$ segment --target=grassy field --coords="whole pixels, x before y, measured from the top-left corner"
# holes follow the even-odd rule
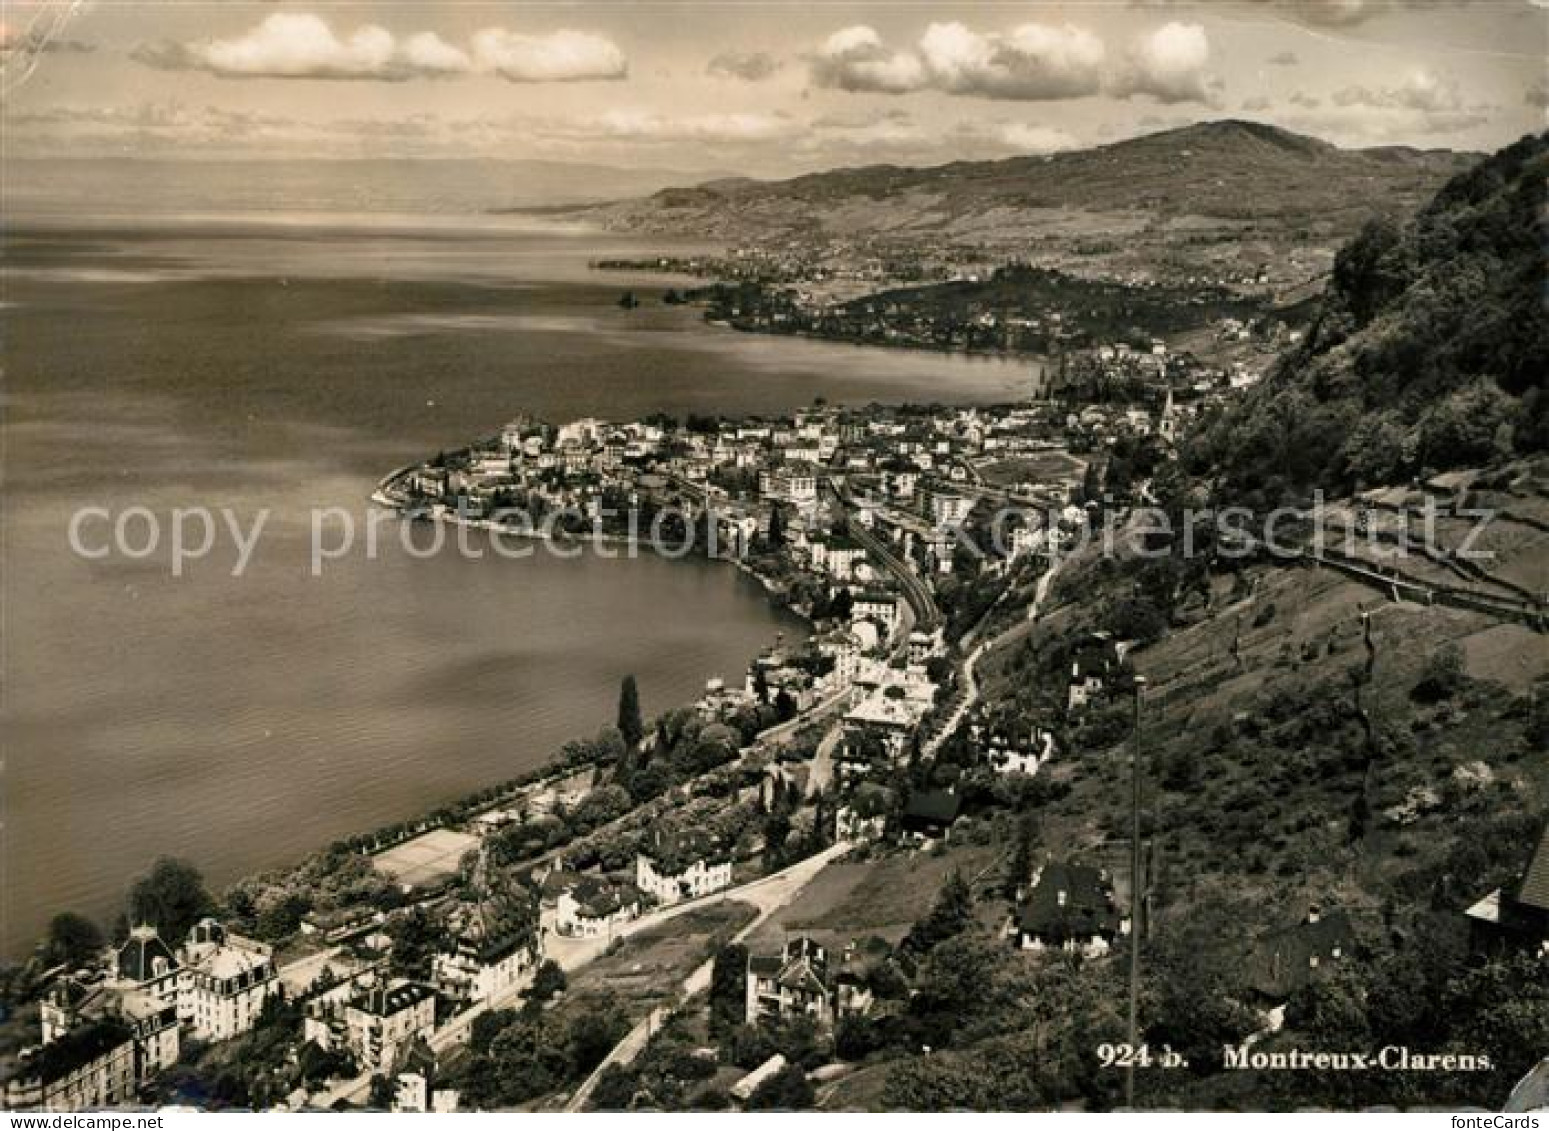
[[[985,481],[996,486],[1010,487],[1025,482],[1044,484],[1067,482],[1079,482],[1085,470],[1085,462],[1066,452],[1052,450],[1033,454],[988,462],[977,468]]]
[[[791,932],[811,934],[821,942],[842,946],[851,939],[876,935],[896,944],[929,909],[945,879],[957,867],[971,879],[997,859],[1002,849],[992,845],[961,845],[939,856],[930,851],[895,851],[864,862],[842,862],[828,865],[790,905],[775,913],[751,935],[748,944],[751,950],[775,950]]]
[[[756,916],[756,909],[747,903],[728,901],[696,909],[629,938],[575,974],[570,989],[580,996],[590,991],[606,991],[615,996],[634,1018],[641,1017],[653,1007],[676,998],[685,977]]]

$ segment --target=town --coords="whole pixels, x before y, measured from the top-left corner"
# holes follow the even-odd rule
[[[710,677],[698,702],[647,719],[632,676],[622,680],[615,724],[567,746],[552,766],[407,823],[340,843],[294,870],[250,878],[215,902],[190,866],[165,860],[136,888],[112,946],[76,917],[60,916],[35,970],[40,1039],[6,1086],[6,1106],[63,1110],[155,1100],[206,1105],[443,1111],[497,1108],[804,1107],[845,1087],[889,1048],[951,1043],[955,970],[938,956],[975,921],[991,927],[1005,957],[1092,992],[1113,978],[1150,892],[1154,845],[1136,873],[1123,832],[1061,841],[1039,833],[1040,811],[1070,790],[1068,756],[1125,737],[1126,702],[1138,692],[1127,654],[1156,635],[1157,613],[1132,600],[1112,624],[1070,637],[1033,704],[987,690],[986,658],[1025,638],[1095,517],[1155,497],[1181,426],[1230,389],[1198,389],[1162,346],[1139,354],[1123,346],[1095,351],[1088,361],[1138,397],[1082,407],[1049,400],[974,407],[815,405],[786,419],[513,420],[488,439],[390,474],[374,497],[409,521],[457,522],[500,536],[614,547],[663,544],[744,568],[812,627],[804,639],[776,641],[735,678]],[[1357,948],[1349,912],[1311,904],[1299,918],[1245,941],[1241,959],[1253,1012],[1239,1038],[1278,1031],[1290,1003]],[[1547,938],[1549,837],[1523,857],[1522,883],[1485,894],[1468,913],[1489,947]],[[1111,1096],[1115,1084],[1071,1051],[1072,1086]],[[872,890],[870,920],[841,914],[846,884]]]

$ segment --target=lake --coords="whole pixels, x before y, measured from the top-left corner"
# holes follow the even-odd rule
[[[709,676],[737,677],[758,648],[804,629],[734,568],[694,561],[415,556],[386,536],[373,560],[356,553],[308,576],[311,508],[343,507],[363,521],[374,482],[390,469],[491,432],[522,411],[547,419],[789,411],[823,395],[831,401],[1007,401],[1031,390],[1030,364],[746,335],[705,325],[696,311],[658,302],[671,279],[596,274],[588,259],[683,248],[505,218],[314,215],[9,218],[3,284],[5,516],[0,560],[5,808],[0,949],[22,955],[57,910],[76,909],[109,923],[131,881],[162,853],[192,859],[217,890],[243,873],[291,862],[337,837],[403,818],[543,762],[566,740],[610,723],[621,677],[636,674],[648,714],[694,699]],[[84,559],[69,548],[70,517],[86,506],[117,514],[137,505],[164,519],[179,507],[229,508],[246,522],[269,515],[244,575],[231,577],[237,553],[226,544],[175,578],[165,557]],[[615,302],[627,285],[646,301],[631,312]]]

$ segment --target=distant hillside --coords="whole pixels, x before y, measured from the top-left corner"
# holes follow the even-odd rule
[[[1344,150],[1319,140],[1261,124],[1228,120],[1198,124],[1087,150],[922,168],[875,166],[839,169],[776,182],[730,180],[662,191],[646,199],[608,206],[593,214],[611,226],[635,231],[680,232],[726,239],[818,231],[831,235],[916,231],[1009,242],[1050,228],[1052,210],[1157,221],[1193,216],[1240,222],[1269,220],[1325,231],[1352,232],[1377,209],[1410,212],[1472,159],[1452,152],[1394,148]],[[1094,231],[1114,230],[1112,223],[1097,223]]]
[[[1450,181],[1409,223],[1372,222],[1338,254],[1317,320],[1303,344],[1282,358],[1267,380],[1206,430],[1188,453],[1193,471],[1219,477],[1230,495],[1268,505],[1318,486],[1334,491],[1380,485],[1452,468],[1484,465],[1549,448],[1549,410],[1543,385],[1549,362],[1549,316],[1545,313],[1544,189],[1549,170],[1548,134],[1522,139]]]
[[[250,160],[155,157],[26,158],[9,155],[0,167],[0,185],[10,214],[77,214],[84,211],[135,214],[272,212],[280,200],[289,211],[424,214],[479,214],[495,209],[528,209],[613,200],[649,193],[691,175],[681,170],[646,167],[623,167],[544,160],[402,159],[350,158]]]

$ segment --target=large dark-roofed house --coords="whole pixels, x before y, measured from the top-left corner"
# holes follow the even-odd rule
[[[1491,892],[1468,909],[1467,914],[1472,921],[1475,946],[1481,950],[1520,949],[1549,951],[1549,824],[1546,824],[1518,882]]]
[[[1107,953],[1115,939],[1128,931],[1128,923],[1115,906],[1112,888],[1107,872],[1096,867],[1056,861],[1043,868],[1026,899],[1018,908],[1016,927],[1018,945],[1027,951],[1062,950],[1094,957]]]
[[[155,928],[148,925],[139,925],[132,929],[129,936],[116,952],[115,959],[118,978],[141,985],[158,982],[177,972],[178,964],[172,951],[160,937]]]
[[[945,836],[958,817],[962,799],[951,789],[915,791],[908,798],[901,820],[902,831],[907,835],[925,839]]]
[[[1354,935],[1349,916],[1341,910],[1324,915],[1313,907],[1301,923],[1259,937],[1249,953],[1246,966],[1247,982],[1253,991],[1271,1003],[1283,1003],[1296,991],[1349,955],[1354,943]]]

